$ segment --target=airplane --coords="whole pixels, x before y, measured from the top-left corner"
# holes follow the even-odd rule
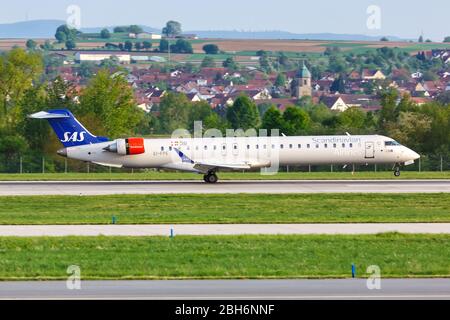
[[[325,136],[233,137],[211,137],[195,138],[187,137],[159,139],[147,139],[136,137],[112,140],[93,135],[79,122],[68,109],[43,111],[29,115],[30,118],[47,120],[60,140],[64,147],[56,152],[60,156],[115,168],[156,168],[192,172],[203,174],[205,183],[214,183],[218,181],[217,171],[242,171],[255,169],[268,170],[281,166],[296,165],[348,165],[391,164],[396,177],[400,176],[400,165],[412,165],[420,156],[415,152],[391,138],[380,135],[357,135]]]

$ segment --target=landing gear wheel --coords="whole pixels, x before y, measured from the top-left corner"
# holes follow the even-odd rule
[[[213,184],[218,182],[218,178],[216,174],[214,173],[210,173],[204,176],[204,181],[208,183]]]
[[[394,175],[395,177],[399,177],[401,173],[400,172],[400,167],[398,166],[397,165],[394,169]]]

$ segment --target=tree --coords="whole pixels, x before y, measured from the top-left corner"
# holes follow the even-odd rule
[[[45,43],[40,45],[41,49],[42,49],[46,51],[52,50],[53,48],[53,46],[48,39],[47,41],[46,39]]]
[[[227,68],[231,70],[237,70],[238,68],[238,66],[234,59],[232,57],[228,57],[223,63],[223,67]]]
[[[286,78],[283,73],[279,73],[277,76],[276,81],[275,79],[275,83],[274,85],[278,87],[284,87],[286,84]]]
[[[66,41],[65,45],[68,50],[72,50],[76,48],[76,42],[74,40],[70,39]]]
[[[255,103],[247,96],[241,94],[235,101],[232,106],[227,109],[227,120],[231,123],[232,128],[237,129],[241,129],[246,130],[252,128],[257,128],[259,124],[260,120],[258,111]]]
[[[219,53],[219,47],[217,45],[213,44],[207,44],[203,46],[203,49],[206,54],[215,54]]]
[[[132,51],[133,47],[133,43],[130,41],[126,41],[124,45],[124,49],[127,51]]]
[[[144,41],[143,44],[143,48],[146,50],[148,50],[152,48],[152,42],[148,41]]]
[[[184,94],[174,93],[169,93],[162,98],[160,105],[160,123],[163,133],[172,133],[174,130],[182,128],[188,128],[188,124],[190,108],[190,102]]]
[[[174,37],[180,35],[182,32],[181,24],[179,22],[175,21],[168,21],[162,31],[162,33],[168,37]]]
[[[28,50],[35,50],[37,46],[37,44],[34,40],[30,39],[26,42],[26,46]]]
[[[272,105],[263,115],[261,128],[269,130],[274,129],[276,129],[283,130],[284,126],[284,121],[281,113],[279,109]]]
[[[450,41],[450,36],[448,36],[444,38],[443,42],[445,43],[449,43]]]
[[[136,42],[135,45],[136,50],[139,51],[143,48],[141,47],[143,47],[141,42]]]
[[[66,25],[62,25],[58,27],[55,34],[55,38],[57,39],[59,43],[63,43],[69,40],[75,40],[79,32],[77,30]]]
[[[63,43],[67,41],[67,35],[64,33],[60,31],[58,31],[55,35],[55,37],[58,41],[59,43]]]
[[[128,32],[132,33],[137,34],[144,32],[144,31],[141,26],[135,25],[131,25],[130,27],[129,25]]]
[[[159,51],[162,52],[167,52],[169,47],[169,41],[165,39],[161,39],[160,42],[159,47]]]
[[[297,135],[301,134],[303,130],[307,129],[311,121],[308,113],[304,110],[294,106],[288,106],[283,114],[284,125],[283,132],[288,135]]]
[[[421,35],[418,40],[419,43],[423,43],[424,41],[424,39],[422,35]]]
[[[191,43],[188,41],[184,39],[178,39],[174,45],[171,45],[171,51],[175,53],[185,53],[189,54],[193,53],[193,49]]]
[[[32,52],[27,52],[20,48],[14,48],[10,51],[0,55],[0,128],[5,127],[13,128],[19,118],[21,112],[26,113],[27,106],[21,107],[21,100],[28,89],[32,88],[38,79],[42,75],[43,69],[43,63],[42,58],[38,53]]]
[[[128,31],[128,27],[124,26],[118,26],[114,28],[113,31],[115,33],[124,33]]]
[[[114,138],[131,134],[136,126],[141,120],[143,116],[143,112],[136,107],[137,103],[134,99],[134,92],[123,76],[111,76],[110,72],[106,70],[100,70],[96,76],[92,78],[80,99],[80,104],[79,108],[80,120],[87,121],[87,123],[91,123],[91,127],[95,127],[96,134],[105,135]]]
[[[340,75],[339,77],[335,79],[330,87],[330,91],[334,93],[337,92],[343,94],[346,92],[345,87],[345,82],[343,78],[344,77]]]
[[[100,35],[102,39],[107,39],[111,38],[111,34],[109,30],[105,28],[106,29],[101,30],[101,31]]]
[[[86,79],[92,77],[93,73],[94,74],[96,66],[93,62],[84,62],[86,61],[82,62],[81,63],[79,67],[79,72],[78,70],[79,75]]]
[[[380,112],[379,123],[380,121],[380,127],[385,129],[389,122],[396,122],[398,115],[398,111],[396,108],[397,104],[398,94],[396,90],[391,89],[381,93],[381,104],[382,108]]]
[[[380,41],[385,42],[389,41],[390,40],[386,37],[382,37],[380,40]]]
[[[268,54],[268,52],[264,50],[258,50],[256,53],[256,55],[260,57],[265,56],[269,55]]]
[[[213,58],[206,55],[201,64],[202,69],[203,68],[214,68],[216,66],[215,62]]]
[[[343,112],[338,115],[338,123],[341,128],[345,130],[348,130],[353,131],[357,129],[361,129],[364,127],[366,115],[365,115],[364,111],[359,108],[355,107],[352,107]]]

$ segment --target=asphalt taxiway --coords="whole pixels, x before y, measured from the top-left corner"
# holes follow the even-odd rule
[[[170,299],[177,300],[224,300],[231,299],[235,300],[270,299],[288,300],[315,299],[390,299],[399,300],[422,299],[435,299],[450,300],[450,279],[380,279],[379,289],[375,289],[372,281],[368,287],[366,279],[287,280],[177,280],[133,281],[81,281],[80,290],[69,290],[65,281],[7,282],[0,282],[0,299],[139,299],[162,300]]]
[[[202,181],[85,181],[23,182],[0,182],[0,196],[27,195],[101,195],[124,194],[208,194],[254,193],[258,194],[305,193],[450,193],[450,180],[322,180],[254,181],[234,181],[228,180],[213,184],[207,184]]]
[[[45,236],[50,237],[75,236],[146,236],[193,235],[198,236],[221,235],[314,235],[325,234],[329,235],[342,234],[354,235],[363,234],[375,234],[393,232],[419,234],[450,234],[450,223],[350,223],[348,224],[206,224],[166,225],[11,225],[13,226],[5,225],[0,226],[0,236],[29,237]]]

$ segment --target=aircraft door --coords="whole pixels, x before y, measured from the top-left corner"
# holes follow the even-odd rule
[[[374,142],[366,142],[365,147],[365,158],[367,159],[371,159],[375,158],[375,147]]]

